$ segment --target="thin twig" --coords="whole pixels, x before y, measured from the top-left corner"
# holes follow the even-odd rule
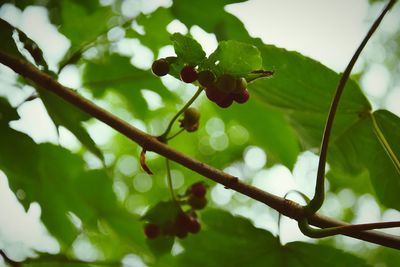
[[[0,62],[14,70],[15,72],[32,81],[43,88],[49,90],[73,105],[95,118],[103,122],[149,151],[152,151],[173,161],[203,176],[265,204],[286,216],[298,221],[304,217],[306,211],[304,207],[292,201],[284,199],[242,182],[237,178],[213,167],[185,155],[170,147],[151,135],[147,134],[128,123],[77,94],[75,91],[62,85],[50,76],[29,63],[0,51]],[[400,250],[400,237],[395,236],[376,231],[367,231],[363,232],[356,232],[346,233],[345,235],[384,246],[395,248]],[[320,228],[332,227],[346,225],[345,223],[325,216],[315,214],[308,218],[309,223]]]
[[[352,70],[357,60],[363,49],[371,37],[378,27],[385,15],[390,10],[397,0],[391,0],[384,9],[379,17],[375,21],[366,35],[360,45],[351,59],[339,81],[334,97],[331,104],[328,116],[326,122],[325,126],[320,150],[320,154],[317,173],[317,178],[315,190],[315,194],[313,198],[307,206],[308,210],[310,214],[314,213],[319,210],[323,203],[325,190],[324,188],[325,176],[325,168],[329,143],[330,136],[334,120],[340,99],[345,86]]]
[[[170,193],[173,200],[177,203],[177,200],[173,187],[172,177],[170,167],[169,159],[167,158],[165,158],[166,164],[167,176],[167,180]]]
[[[160,136],[159,135],[159,140],[164,141],[168,139],[168,135],[171,130],[174,123],[179,117],[182,113],[186,111],[190,106],[197,98],[201,93],[203,90],[203,88],[199,87],[195,94],[192,97],[175,115],[171,120],[164,133]]]
[[[355,224],[351,224],[335,227],[330,227],[322,229],[313,228],[309,224],[306,217],[298,222],[299,227],[303,234],[313,238],[322,238],[342,234],[365,231],[375,229],[382,229],[395,228],[400,227],[400,221],[380,222],[373,223]]]

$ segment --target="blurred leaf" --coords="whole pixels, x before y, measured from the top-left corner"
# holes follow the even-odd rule
[[[269,79],[260,79],[250,84],[249,88],[256,99],[279,110],[285,114],[293,128],[297,133],[303,148],[307,149],[319,147],[321,140],[325,122],[328,113],[331,100],[340,77],[336,73],[319,63],[296,52],[292,52],[269,45],[265,45],[260,48],[263,59],[263,64],[265,69],[275,69],[275,73],[273,77]],[[359,120],[360,116],[371,109],[369,102],[363,94],[357,84],[351,80],[349,80],[342,96],[335,120],[332,135],[332,140],[334,140],[353,124]]]
[[[33,261],[28,263],[24,263],[24,266],[31,267],[89,267],[94,265],[92,264],[88,263],[84,263],[64,262],[56,260],[47,262],[46,263],[46,259],[44,259],[43,262],[39,262],[43,260],[41,258],[37,259],[38,262]]]
[[[171,236],[160,236],[155,239],[151,240],[147,239],[146,242],[149,247],[156,257],[159,257],[163,255],[168,254],[170,253],[174,243],[175,238]]]
[[[71,104],[65,101],[58,96],[46,90],[38,89],[39,94],[48,112],[54,123],[58,126],[62,125],[73,133],[80,142],[90,151],[97,156],[101,161],[105,160],[102,153],[88,133],[86,129],[82,126],[82,122],[87,120],[91,118],[90,116]]]
[[[42,219],[48,229],[63,245],[68,247],[74,240],[78,234],[78,230],[72,223],[67,212],[72,212],[82,220],[84,226],[93,229],[97,229],[98,220],[104,220],[118,236],[119,240],[126,243],[135,251],[142,253],[146,253],[142,227],[136,216],[129,214],[119,207],[112,189],[112,182],[103,170],[84,171],[84,161],[78,156],[71,153],[65,149],[49,144],[36,145],[29,137],[5,126],[0,125],[1,136],[0,141],[0,167],[9,178],[10,186],[14,192],[21,189],[25,192],[25,198],[21,200],[26,209],[32,202],[38,202],[42,210]]]
[[[334,248],[301,242],[290,243],[284,246],[280,244],[278,239],[268,232],[264,230],[255,228],[249,220],[239,217],[235,217],[226,212],[215,210],[207,210],[202,215],[202,230],[199,234],[191,236],[181,241],[184,251],[177,256],[177,262],[175,266],[202,266],[206,267],[223,266],[228,266],[232,267],[245,265],[254,267],[261,266],[324,266],[328,267],[351,266],[367,266],[367,264],[361,259]]]
[[[259,49],[252,45],[232,40],[230,41],[224,41],[220,42],[216,51],[211,54],[209,58],[205,64],[214,71],[218,74],[227,73],[237,76],[242,77],[254,70],[262,68],[262,60]]]
[[[149,208],[149,210],[143,215],[142,219],[147,221],[161,225],[173,222],[180,211],[180,209],[176,202],[172,201],[164,201],[158,203],[154,206]]]
[[[398,193],[400,189],[400,145],[398,141],[400,138],[400,119],[393,114],[385,110],[378,110],[357,123],[353,126],[335,142],[332,154],[332,167],[335,167],[339,173],[344,172],[358,174],[363,174],[364,178],[369,177],[379,200],[386,206],[400,210],[400,205],[398,199]],[[344,186],[352,186],[352,180],[343,181]]]
[[[44,71],[48,69],[48,66],[43,56],[43,52],[42,51],[36,43],[31,39],[23,32],[19,30],[17,30],[19,36],[19,40],[23,43],[24,47],[30,54],[34,60],[37,65],[40,66],[44,67]]]
[[[271,165],[275,163],[282,163],[290,169],[293,168],[300,150],[299,142],[294,130],[288,125],[284,116],[279,112],[264,104],[252,96],[252,91],[250,99],[245,105],[233,105],[229,109],[221,110],[215,106],[215,109],[218,109],[218,113],[225,122],[231,120],[237,122],[248,130],[250,134],[250,143],[265,149],[268,157],[268,165]]]
[[[367,256],[370,263],[375,265],[376,266],[397,267],[399,262],[400,262],[400,254],[397,250],[380,246],[375,250],[371,252],[368,252]]]
[[[172,42],[177,56],[186,63],[193,66],[197,65],[203,60],[204,60],[206,55],[201,46],[197,41],[192,38],[188,36],[185,36],[179,33],[174,33],[171,37]]]
[[[214,33],[219,41],[230,39],[245,42],[251,41],[251,38],[240,20],[231,14],[225,11],[224,6],[230,4],[244,2],[244,0],[221,0],[219,1],[211,0],[193,1],[179,0],[174,0],[171,9],[172,14],[189,28],[195,25],[199,26],[209,33]]]
[[[6,21],[0,18],[0,41],[1,39],[0,45],[0,49],[1,51],[16,57],[24,59],[22,55],[19,51],[15,42],[12,36],[15,29],[13,26]]]
[[[148,47],[152,50],[156,56],[160,48],[170,44],[170,33],[166,30],[167,26],[173,19],[169,9],[165,8],[159,8],[152,13],[147,15],[143,14],[139,15],[136,19],[137,24],[144,28],[145,34],[141,34],[135,31],[131,28],[127,30],[126,37],[131,38],[135,38],[139,39],[142,44]]]
[[[0,124],[9,124],[7,123],[14,120],[18,120],[20,118],[15,108],[13,108],[5,98],[1,97],[0,98]]]
[[[92,42],[96,41],[99,36],[107,33],[108,29],[110,28],[109,24],[109,20],[113,15],[111,7],[101,7],[98,1],[90,1],[60,0],[61,19],[59,31],[69,39],[71,43],[71,47],[60,64],[60,67],[68,63],[70,59],[80,55],[83,49]]]
[[[107,90],[111,90],[124,97],[127,104],[131,111],[137,116],[141,118],[146,117],[149,113],[147,103],[141,93],[141,89],[146,89],[151,90],[160,95],[164,102],[167,102],[178,98],[162,85],[160,78],[156,77],[149,71],[144,71],[135,67],[130,63],[129,58],[115,54],[111,54],[96,62],[88,62],[85,67],[83,75],[83,80],[84,86],[92,91],[95,97],[103,97]]]

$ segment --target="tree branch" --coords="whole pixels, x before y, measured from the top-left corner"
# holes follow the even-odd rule
[[[253,199],[261,202],[265,204],[286,216],[298,221],[305,217],[305,208],[294,202],[274,195],[242,182],[237,178],[224,172],[181,153],[165,144],[161,142],[155,137],[143,132],[79,95],[71,89],[64,86],[59,83],[49,75],[41,71],[29,63],[9,55],[0,51],[0,63],[9,67],[17,73],[37,84],[39,86],[54,93],[83,111],[103,122],[124,135],[141,146],[146,150],[155,152],[216,182],[243,194]],[[400,237],[390,235],[376,231],[367,231],[359,232],[354,231],[344,235],[392,248],[400,249]],[[348,225],[349,224],[320,215],[316,214],[308,218],[309,223],[320,228],[333,227]]]

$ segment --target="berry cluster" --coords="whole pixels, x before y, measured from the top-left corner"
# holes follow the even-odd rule
[[[247,83],[246,79],[242,77],[236,78],[231,75],[227,74],[223,74],[217,78],[215,76],[210,70],[206,70],[199,73],[199,83],[205,88],[208,99],[215,103],[222,108],[226,108],[232,105],[233,101],[234,101],[240,104],[248,102],[249,97],[249,93],[247,89]]]
[[[187,83],[191,83],[198,81],[201,86],[205,88],[208,99],[217,104],[219,107],[224,108],[231,106],[234,101],[240,104],[248,102],[249,96],[249,92],[247,89],[247,82],[245,78],[241,77],[237,78],[229,74],[223,74],[218,77],[210,70],[203,70],[198,72],[194,66],[185,65],[180,72],[180,76],[181,80]],[[161,77],[167,75],[170,69],[170,64],[167,59],[162,58],[153,62],[152,66],[152,70],[154,74]]]
[[[180,205],[178,215],[173,215],[174,217],[167,222],[162,223],[156,222],[150,222],[144,226],[144,231],[145,234],[148,239],[154,239],[161,235],[168,236],[175,236],[179,238],[184,238],[190,233],[195,234],[199,232],[201,228],[201,226],[197,216],[196,211],[204,208],[207,204],[207,200],[205,197],[207,189],[205,185],[201,182],[198,182],[189,187],[184,195],[180,196],[179,197],[182,204],[189,207],[184,210]]]

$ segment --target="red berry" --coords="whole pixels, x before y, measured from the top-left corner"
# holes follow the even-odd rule
[[[238,93],[242,91],[247,89],[247,83],[246,79],[242,77],[243,78],[240,78],[236,79],[236,87],[234,92],[232,93]]]
[[[180,73],[181,80],[185,82],[186,83],[191,83],[197,80],[198,75],[197,72],[194,67],[190,66],[184,66]]]
[[[201,182],[197,183],[196,183],[191,186],[190,191],[191,194],[199,198],[203,198],[205,195],[207,190],[203,183]]]
[[[235,91],[236,85],[236,79],[231,75],[227,74],[223,74],[217,78],[216,85],[216,86],[219,90],[224,92],[226,93],[230,93],[234,91]]]
[[[191,217],[191,221],[189,227],[189,232],[194,234],[197,233],[201,230],[201,226],[200,224],[195,218]]]
[[[203,197],[197,197],[194,195],[190,195],[188,201],[189,204],[193,209],[198,210],[202,209],[206,206],[207,202],[207,199]]]
[[[154,239],[160,235],[160,229],[157,225],[153,224],[147,224],[144,229],[144,232],[147,238],[152,239]]]
[[[167,60],[165,59],[159,59],[155,61],[154,61],[152,65],[152,72],[156,75],[161,77],[167,75],[169,72],[169,64]]]
[[[225,97],[226,98],[218,99],[216,102],[217,105],[222,108],[226,108],[232,105],[233,101],[233,98],[231,94],[230,94]]]
[[[208,87],[207,87],[205,91],[206,91],[206,95],[209,100],[213,102],[216,102],[217,100],[226,96],[226,94],[220,91],[214,86],[210,86]]]
[[[214,82],[216,78],[215,74],[211,71],[209,70],[205,70],[198,73],[198,82],[204,87],[206,87],[211,86]]]
[[[246,90],[243,90],[238,93],[232,94],[233,100],[237,102],[238,103],[242,104],[247,102],[250,96],[249,93],[249,91],[245,89]]]
[[[182,212],[183,213],[178,214],[177,218],[176,216],[175,227],[175,233],[177,237],[182,238],[186,237],[187,233],[189,232],[191,221],[190,217],[186,214]]]

